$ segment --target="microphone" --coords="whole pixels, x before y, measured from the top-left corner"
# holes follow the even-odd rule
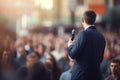
[[[72,31],[72,35],[71,40],[73,41],[75,37],[76,30],[74,28]]]

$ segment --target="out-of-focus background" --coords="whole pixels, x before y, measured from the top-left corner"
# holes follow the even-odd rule
[[[81,18],[84,11],[91,9],[95,11],[97,13],[97,17],[95,25],[103,34],[105,37],[107,44],[106,42],[106,47],[104,57],[105,61],[102,64],[101,70],[104,76],[105,76],[111,73],[110,70],[109,65],[110,61],[109,58],[111,59],[115,57],[119,58],[120,52],[120,0],[0,0],[0,51],[1,67],[6,68],[4,69],[3,70],[4,74],[8,76],[8,72],[10,72],[12,68],[14,72],[18,71],[16,70],[20,67],[14,68],[17,63],[19,66],[26,65],[27,61],[26,62],[27,56],[28,56],[32,53],[34,53],[38,55],[39,59],[39,61],[41,61],[46,64],[46,63],[50,62],[53,64],[54,63],[54,57],[57,65],[60,67],[60,71],[61,73],[58,73],[57,77],[55,77],[51,80],[57,80],[59,79],[62,72],[66,71],[70,69],[69,62],[67,46],[67,42],[68,40],[71,36],[71,31],[74,27],[77,31],[77,32],[83,29],[81,23]],[[53,58],[53,62],[53,63],[49,60],[49,58]],[[53,70],[53,74],[55,75],[56,70]],[[7,77],[10,79],[11,76]],[[52,54],[52,56],[47,54]],[[108,65],[105,64],[107,63]]]
[[[16,33],[18,34],[21,33],[21,30],[27,30],[39,28],[59,28],[62,26],[65,28],[69,26],[70,28],[71,26],[71,24],[75,24],[77,26],[81,26],[81,16],[85,10],[91,9],[95,11],[98,14],[96,23],[99,24],[100,24],[101,27],[106,28],[111,28],[119,30],[119,26],[120,26],[119,22],[120,18],[120,10],[119,12],[120,7],[120,5],[119,7],[120,1],[118,0],[11,0],[0,0],[0,18],[1,36],[4,32],[4,35],[8,34],[6,32]]]

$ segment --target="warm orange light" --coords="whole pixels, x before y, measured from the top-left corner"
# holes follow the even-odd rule
[[[105,4],[91,4],[87,6],[89,7],[88,8],[93,10],[98,14],[105,14],[106,12],[106,8]]]

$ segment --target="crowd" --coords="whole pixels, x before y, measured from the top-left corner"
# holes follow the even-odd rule
[[[119,77],[119,79],[111,79],[113,78],[109,79],[105,79],[108,80],[120,80],[120,63],[119,59],[120,61],[120,38],[119,34],[120,36],[119,32],[118,34],[116,30],[104,30],[103,33],[105,37],[106,41],[106,46],[104,54],[104,58],[100,66],[101,67],[101,71],[103,75],[103,78],[106,78],[107,76],[112,74],[114,70],[115,71],[116,70],[116,66],[112,66],[111,64],[112,62],[115,63],[119,64],[118,66],[119,68],[117,69],[118,73],[117,74]],[[114,67],[114,69],[110,68],[113,67]]]
[[[29,32],[29,34],[23,36],[19,36],[19,35],[15,38],[9,37],[9,36],[4,39],[4,41],[1,52],[1,60],[0,73],[3,77],[3,79],[8,80],[70,80],[72,72],[72,69],[74,62],[75,61],[68,56],[68,51],[67,42],[71,35],[70,33],[64,33],[64,36],[62,36],[55,34],[52,32],[46,32],[48,33],[41,32],[37,32],[31,31],[33,32]],[[120,80],[120,39],[119,34],[115,31],[105,30],[101,30],[106,40],[106,46],[104,54],[104,58],[100,66],[100,67],[103,77],[104,80]],[[116,76],[113,77],[114,74],[118,76],[117,77],[119,79],[114,79]],[[116,64],[117,66],[117,71],[116,68]]]

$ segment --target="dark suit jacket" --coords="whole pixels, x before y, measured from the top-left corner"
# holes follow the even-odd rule
[[[72,78],[71,80],[101,80],[100,66],[101,60],[102,62],[104,52],[105,44],[105,40],[102,34],[93,26],[90,27],[85,30],[78,33],[78,36],[73,46],[72,44],[69,48],[69,54],[71,58],[75,59],[74,65],[73,69]]]

